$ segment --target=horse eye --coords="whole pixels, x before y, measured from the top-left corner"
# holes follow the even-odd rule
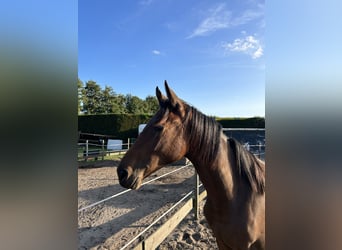
[[[157,125],[154,127],[155,131],[160,132],[165,128],[161,125]]]

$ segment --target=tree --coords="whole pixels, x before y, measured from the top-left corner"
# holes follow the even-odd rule
[[[128,94],[127,96],[126,94],[126,107],[127,113],[134,114],[140,114],[144,113],[144,101],[139,98],[139,97]]]
[[[78,77],[77,87],[78,85],[78,114],[81,114],[83,111],[83,105],[84,87],[83,83]]]
[[[94,81],[90,80],[86,82],[84,87],[83,83],[78,77],[78,114],[111,114],[109,113],[123,114],[127,113],[132,114],[154,114],[159,109],[159,104],[157,98],[151,95],[147,96],[144,100],[130,94],[124,95],[120,94],[116,94],[112,87],[107,86],[102,90],[100,86]]]
[[[101,107],[102,113],[106,114],[113,113],[113,105],[115,101],[115,97],[116,95],[113,89],[109,86],[105,86],[105,88],[102,92],[101,99]]]
[[[103,94],[101,91],[101,87],[94,81],[91,80],[86,82],[84,97],[83,109],[85,114],[100,114],[104,112],[104,110],[102,106]]]
[[[149,114],[153,114],[157,112],[159,108],[159,103],[156,97],[150,95],[145,98],[145,102],[147,107],[146,113]]]
[[[124,95],[120,94],[119,94],[114,97],[114,100],[112,104],[112,113],[121,114],[127,113],[126,106],[126,99]]]

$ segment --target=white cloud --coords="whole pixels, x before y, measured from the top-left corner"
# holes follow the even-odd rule
[[[261,57],[263,54],[263,49],[264,48],[260,47],[253,53],[252,57],[255,59]]]
[[[157,50],[153,50],[152,53],[155,55],[161,55],[161,52]]]
[[[242,25],[262,16],[264,16],[264,11],[262,10],[247,10],[243,12],[242,15],[236,18],[232,21],[232,25],[235,26],[237,26]]]
[[[259,40],[257,40],[254,36],[248,35],[250,36],[246,36],[243,38],[239,38],[235,39],[232,43],[228,43],[228,42],[222,44],[222,47],[226,50],[233,52],[241,52],[251,56],[254,59],[261,57],[263,54],[263,49],[261,44]]]
[[[199,36],[205,36],[209,35],[214,32],[221,29],[225,29],[242,25],[247,23],[260,17],[264,17],[264,10],[262,6],[255,9],[248,9],[246,10],[238,16],[233,18],[232,15],[232,11],[227,10],[226,4],[221,4],[214,8],[209,10],[209,16],[202,20],[195,30],[187,37],[187,39]]]
[[[192,38],[198,36],[204,36],[208,35],[217,30],[230,27],[229,26],[229,22],[231,17],[231,12],[225,10],[225,4],[221,4],[216,7],[216,8],[209,10],[209,16],[202,21],[199,25],[187,38]]]
[[[141,3],[139,4],[144,5],[148,5],[152,4],[153,0],[143,0],[139,2]]]

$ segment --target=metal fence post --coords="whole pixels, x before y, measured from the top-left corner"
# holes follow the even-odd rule
[[[261,160],[261,149],[262,145],[260,141],[258,142],[259,146],[259,157]]]
[[[86,140],[86,154],[85,161],[87,161],[88,157],[88,147],[89,149],[88,144],[88,140]]]
[[[102,139],[102,160],[104,160],[105,151],[104,150],[104,139]]]
[[[128,138],[128,143],[127,141],[128,146],[127,147],[127,151],[130,147],[130,138]]]
[[[195,187],[194,194],[195,196],[193,202],[194,202],[193,207],[194,205],[195,220],[197,221],[199,218],[199,177],[197,173],[195,171]]]

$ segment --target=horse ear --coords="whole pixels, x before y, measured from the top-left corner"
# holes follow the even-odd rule
[[[165,103],[167,99],[161,92],[157,86],[156,88],[156,94],[160,107],[162,107]]]
[[[171,106],[175,108],[177,104],[178,102],[179,104],[179,99],[172,89],[170,88],[169,87],[167,82],[165,79],[165,83],[164,81],[167,96],[171,105]]]
[[[185,112],[184,106],[182,100],[178,98],[178,97],[171,88],[170,89],[166,80],[165,81],[165,87],[167,96],[169,100],[169,102],[172,108],[177,111],[180,116],[184,118]]]

